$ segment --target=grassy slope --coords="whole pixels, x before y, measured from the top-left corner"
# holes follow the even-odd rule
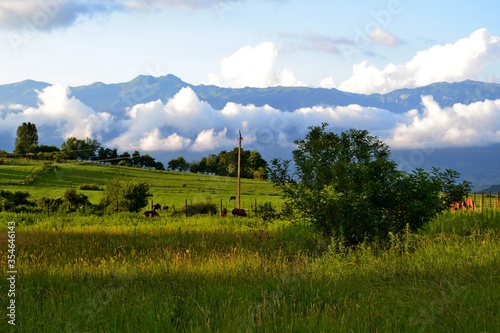
[[[148,183],[151,187],[152,201],[168,206],[183,207],[187,199],[189,204],[210,199],[218,205],[222,199],[224,206],[233,207],[234,201],[228,202],[230,196],[236,195],[237,185],[235,178],[176,172],[156,171],[146,169],[82,163],[75,163],[59,164],[50,170],[41,173],[42,163],[31,161],[13,165],[0,165],[0,188],[13,191],[26,191],[30,193],[33,199],[44,197],[57,197],[63,195],[66,190],[74,188],[83,193],[88,196],[91,202],[97,203],[102,196],[103,191],[88,191],[78,190],[79,185],[95,183],[103,189],[107,182],[116,178],[125,181],[131,180]],[[258,204],[267,201],[277,205],[280,203],[280,197],[270,182],[257,180],[241,179],[241,207],[248,208],[257,200]],[[24,180],[28,179],[35,174],[33,184],[24,184]]]

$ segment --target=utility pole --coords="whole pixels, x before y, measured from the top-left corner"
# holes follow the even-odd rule
[[[241,142],[243,139],[241,135],[241,131],[239,131],[238,146],[238,157],[237,176],[237,209],[240,209],[240,172],[241,154]]]

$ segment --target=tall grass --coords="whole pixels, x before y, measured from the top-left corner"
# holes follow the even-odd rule
[[[499,240],[500,232],[499,214],[495,212],[469,214],[446,214],[433,221],[422,234],[394,236],[389,250],[366,245],[339,253],[329,249],[329,244],[309,228],[278,221],[273,224],[264,224],[255,218],[228,218],[201,216],[148,219],[132,214],[122,214],[105,217],[90,217],[74,214],[63,217],[31,214],[16,215],[0,214],[1,219],[18,221],[16,236],[18,269],[17,294],[18,331],[27,332],[475,332],[496,332],[500,326]],[[5,283],[5,253],[2,249],[1,256],[2,283]],[[6,237],[0,237],[0,248],[6,249]],[[2,291],[2,306],[6,305]]]

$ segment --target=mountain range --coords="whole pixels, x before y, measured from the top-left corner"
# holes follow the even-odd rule
[[[128,82],[107,84],[100,82],[82,86],[70,87],[71,96],[77,99],[87,106],[99,112],[108,112],[119,120],[125,117],[125,110],[137,104],[160,100],[163,104],[171,99],[183,88],[190,87],[201,101],[208,103],[214,110],[221,110],[230,102],[242,105],[252,105],[259,107],[267,105],[283,112],[292,112],[298,109],[319,106],[344,106],[355,105],[386,110],[395,114],[402,114],[412,109],[422,110],[422,96],[431,96],[442,108],[452,106],[458,103],[466,105],[477,102],[500,100],[500,84],[468,80],[454,83],[441,82],[422,87],[407,89],[400,89],[384,94],[361,94],[346,92],[333,88],[291,87],[243,88],[227,88],[204,84],[195,85],[185,82],[172,74],[158,77],[141,75]],[[435,149],[430,153],[425,153],[425,159],[418,167],[428,168],[435,166],[446,168],[457,169],[465,179],[471,180],[476,191],[500,183],[499,167],[500,157],[500,144],[479,147]],[[30,80],[26,80],[16,83],[0,85],[0,121],[4,120],[9,112],[16,112],[25,107],[37,107],[39,103],[39,92],[53,84]],[[392,150],[396,161],[412,160],[415,150]],[[9,151],[13,149],[12,134],[0,133],[0,148]]]
[[[435,101],[442,107],[452,106],[457,103],[468,104],[480,101],[500,99],[500,84],[468,80],[454,83],[441,82],[422,87],[407,89],[398,89],[385,94],[361,94],[344,92],[334,88],[288,87],[281,86],[264,88],[227,88],[210,85],[195,85],[185,82],[172,74],[159,77],[140,75],[128,82],[107,84],[100,82],[82,86],[70,87],[73,96],[95,110],[104,111],[114,114],[120,114],[124,108],[138,104],[156,100],[160,100],[164,103],[175,95],[182,87],[190,87],[198,96],[200,100],[208,102],[214,109],[220,110],[229,102],[245,105],[252,104],[256,106],[268,105],[274,108],[284,111],[291,111],[301,108],[321,105],[326,106],[345,106],[355,104],[366,107],[374,107],[388,110],[397,113],[402,113],[412,109],[419,109],[421,105],[421,96],[428,95],[433,96]],[[50,83],[28,80],[16,83],[0,85],[0,105],[19,104],[36,107],[38,98],[37,92],[51,85]]]

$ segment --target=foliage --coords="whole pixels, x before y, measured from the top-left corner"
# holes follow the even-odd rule
[[[207,157],[202,157],[199,162],[192,162],[188,167],[192,172],[234,177],[237,175],[238,155],[238,148],[235,148],[231,151],[221,150],[218,155],[212,154]],[[241,178],[253,179],[267,179],[267,162],[257,150],[247,150],[241,149],[241,157],[240,166]]]
[[[210,201],[202,202],[198,202],[187,206],[187,212],[185,206],[181,211],[181,213],[187,215],[187,216],[191,216],[199,214],[206,214],[213,215],[217,214],[217,205],[209,200]]]
[[[30,152],[30,148],[38,146],[38,134],[37,129],[35,124],[28,122],[29,123],[23,122],[21,126],[18,127],[15,141],[15,145],[14,154],[18,154],[22,155]]]
[[[271,202],[264,202],[263,204],[257,205],[256,210],[256,215],[260,217],[265,223],[272,222],[280,217],[280,215],[273,206]]]
[[[76,193],[78,192],[74,189],[70,189],[65,192],[65,193],[63,197],[64,199],[68,204],[68,210],[70,211],[74,211],[80,208],[81,207],[85,208],[87,206],[91,206],[91,204],[87,196],[81,193]]]
[[[0,190],[0,211],[10,211],[14,212],[14,211],[18,212],[23,211],[31,211],[36,204],[28,199],[30,196],[30,192],[18,191]]]
[[[108,212],[124,211],[133,212],[137,212],[147,206],[148,202],[148,198],[153,195],[149,192],[150,188],[149,183],[132,181],[123,182],[118,179],[116,179],[107,184],[105,189],[104,196],[101,201],[100,205]]]
[[[87,138],[83,140],[71,137],[61,144],[61,151],[66,154],[66,158],[73,160],[79,159],[82,160],[90,160],[95,158],[97,152],[100,147],[100,143],[95,139]]]
[[[79,186],[79,189],[82,190],[101,191],[103,189],[100,187],[95,183],[91,183],[89,184],[83,184]]]
[[[432,173],[440,179],[442,183],[443,198],[443,203],[446,209],[449,207],[451,203],[455,202],[459,202],[463,201],[466,196],[471,192],[471,183],[468,181],[463,181],[462,183],[456,184],[456,180],[460,177],[459,173],[453,170],[448,170],[442,171],[438,168],[433,168]]]
[[[285,199],[301,217],[327,237],[333,237],[346,246],[354,246],[365,241],[388,241],[389,232],[395,234],[401,232],[408,226],[409,230],[414,232],[422,228],[443,209],[443,201],[440,196],[441,191],[467,187],[453,185],[455,173],[451,171],[429,173],[419,169],[411,173],[398,170],[395,162],[391,160],[389,147],[366,131],[352,129],[338,135],[334,133],[325,131],[327,124],[321,126],[309,127],[310,131],[303,140],[296,140],[297,148],[293,153],[296,170],[294,177],[288,174],[289,161],[273,160],[270,172],[273,183],[284,192]]]
[[[181,171],[185,171],[189,169],[189,164],[185,159],[184,157],[178,157],[178,158],[170,160],[168,163],[168,169],[171,170],[175,171],[176,170]]]

